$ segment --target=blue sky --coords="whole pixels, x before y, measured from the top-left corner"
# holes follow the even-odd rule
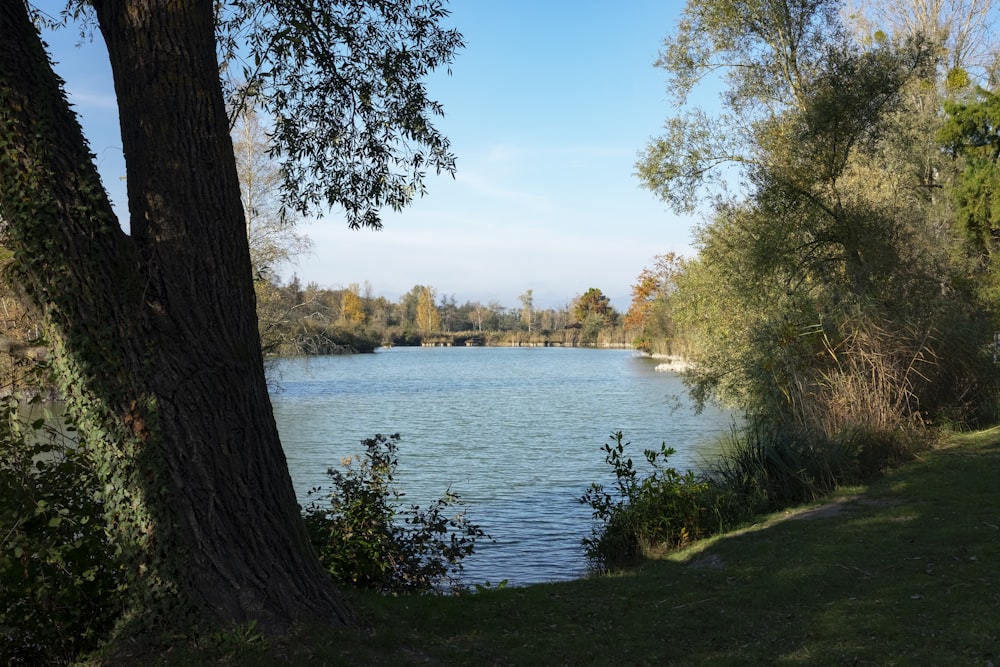
[[[417,284],[430,285],[461,303],[497,301],[506,306],[518,306],[518,296],[531,288],[537,307],[560,307],[591,287],[600,288],[621,311],[628,307],[631,283],[656,254],[673,251],[689,255],[694,218],[678,218],[639,184],[633,173],[638,154],[672,110],[663,72],[652,66],[663,40],[674,27],[681,4],[650,0],[546,2],[535,0],[453,0],[448,23],[463,32],[466,46],[453,63],[451,76],[436,72],[428,82],[430,94],[444,105],[446,115],[438,125],[450,138],[458,160],[457,177],[428,175],[429,194],[398,215],[387,211],[383,231],[350,231],[334,211],[320,220],[303,221],[301,228],[314,242],[314,250],[282,273],[329,288],[370,281],[376,293],[394,300]],[[72,28],[44,36],[85,129],[119,216],[127,220],[123,163],[111,78],[102,42],[77,46],[78,33]]]

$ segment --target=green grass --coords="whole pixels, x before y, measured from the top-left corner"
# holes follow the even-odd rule
[[[164,664],[305,665],[563,665],[655,664],[698,665],[1000,665],[1000,430],[960,436],[867,487],[842,490],[840,512],[810,519],[806,508],[765,517],[755,525],[711,539],[619,575],[450,597],[383,597],[351,592],[348,601],[364,623],[361,629],[302,628],[293,638],[265,641],[253,633],[216,640],[197,649],[181,646],[160,657]]]

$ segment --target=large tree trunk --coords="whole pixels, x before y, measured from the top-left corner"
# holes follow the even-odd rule
[[[119,229],[83,137],[20,0],[0,2],[0,206],[16,257],[15,269],[48,319],[59,374],[71,408],[100,463],[110,521],[130,567],[135,604],[155,616],[189,611],[213,623],[257,621],[266,629],[279,630],[299,618],[347,621],[346,611],[307,542],[267,394],[257,328],[246,230],[216,61],[212,0],[106,0],[93,2],[114,70],[128,174],[130,236]]]

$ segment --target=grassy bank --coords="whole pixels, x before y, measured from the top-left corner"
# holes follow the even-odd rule
[[[289,642],[266,642],[251,630],[216,637],[198,650],[174,649],[163,661],[172,664],[414,665],[555,664],[582,665],[630,664],[979,665],[1000,663],[1000,428],[953,438],[945,445],[867,487],[845,490],[824,507],[807,507],[769,516],[749,528],[717,537],[621,575],[554,584],[496,590],[456,597],[383,597],[353,593],[349,596],[365,627],[360,631],[305,630]]]

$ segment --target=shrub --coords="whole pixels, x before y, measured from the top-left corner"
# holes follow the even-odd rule
[[[447,513],[463,504],[458,495],[449,490],[424,510],[416,505],[401,507],[400,500],[404,494],[394,486],[393,479],[397,463],[399,433],[384,437],[377,433],[373,438],[362,440],[366,454],[342,460],[345,472],[331,468],[327,471],[332,481],[327,507],[314,502],[305,509],[305,520],[310,538],[323,564],[336,581],[386,593],[431,592],[447,586],[458,587],[463,558],[473,553],[476,540],[487,536],[477,525],[470,522],[463,511],[449,517]],[[318,487],[310,491],[311,496],[322,490]]]
[[[62,664],[71,662],[80,652],[95,647],[120,614],[118,587],[122,577],[108,555],[112,552],[106,535],[97,481],[84,456],[60,433],[47,427],[45,418],[27,422],[19,415],[17,397],[10,396],[0,399],[0,662],[7,664]]]
[[[710,466],[709,474],[743,509],[745,516],[781,509],[792,505],[814,501],[841,486],[868,482],[889,468],[912,458],[915,452],[930,446],[934,432],[924,428],[899,428],[894,431],[875,427],[869,423],[855,423],[832,435],[821,429],[811,429],[785,421],[777,422],[760,417],[747,416],[741,428],[734,428],[719,457]]]
[[[627,454],[621,431],[611,434],[611,441],[603,445],[606,463],[611,466],[615,474],[614,495],[606,491],[603,485],[594,483],[579,500],[591,506],[596,524],[590,536],[582,540],[590,563],[598,570],[616,569],[633,562],[652,549],[683,547],[689,542],[719,531],[729,519],[728,500],[712,480],[689,471],[682,473],[667,465],[667,459],[676,452],[662,443],[660,451],[644,450],[644,457],[653,471],[641,479],[631,459]]]
[[[741,428],[734,427],[721,455],[711,466],[711,473],[716,482],[736,497],[748,516],[804,502],[809,502],[832,490],[843,479],[853,453],[839,448],[832,442],[820,442],[806,438],[797,430],[769,425],[758,419],[749,418]]]

